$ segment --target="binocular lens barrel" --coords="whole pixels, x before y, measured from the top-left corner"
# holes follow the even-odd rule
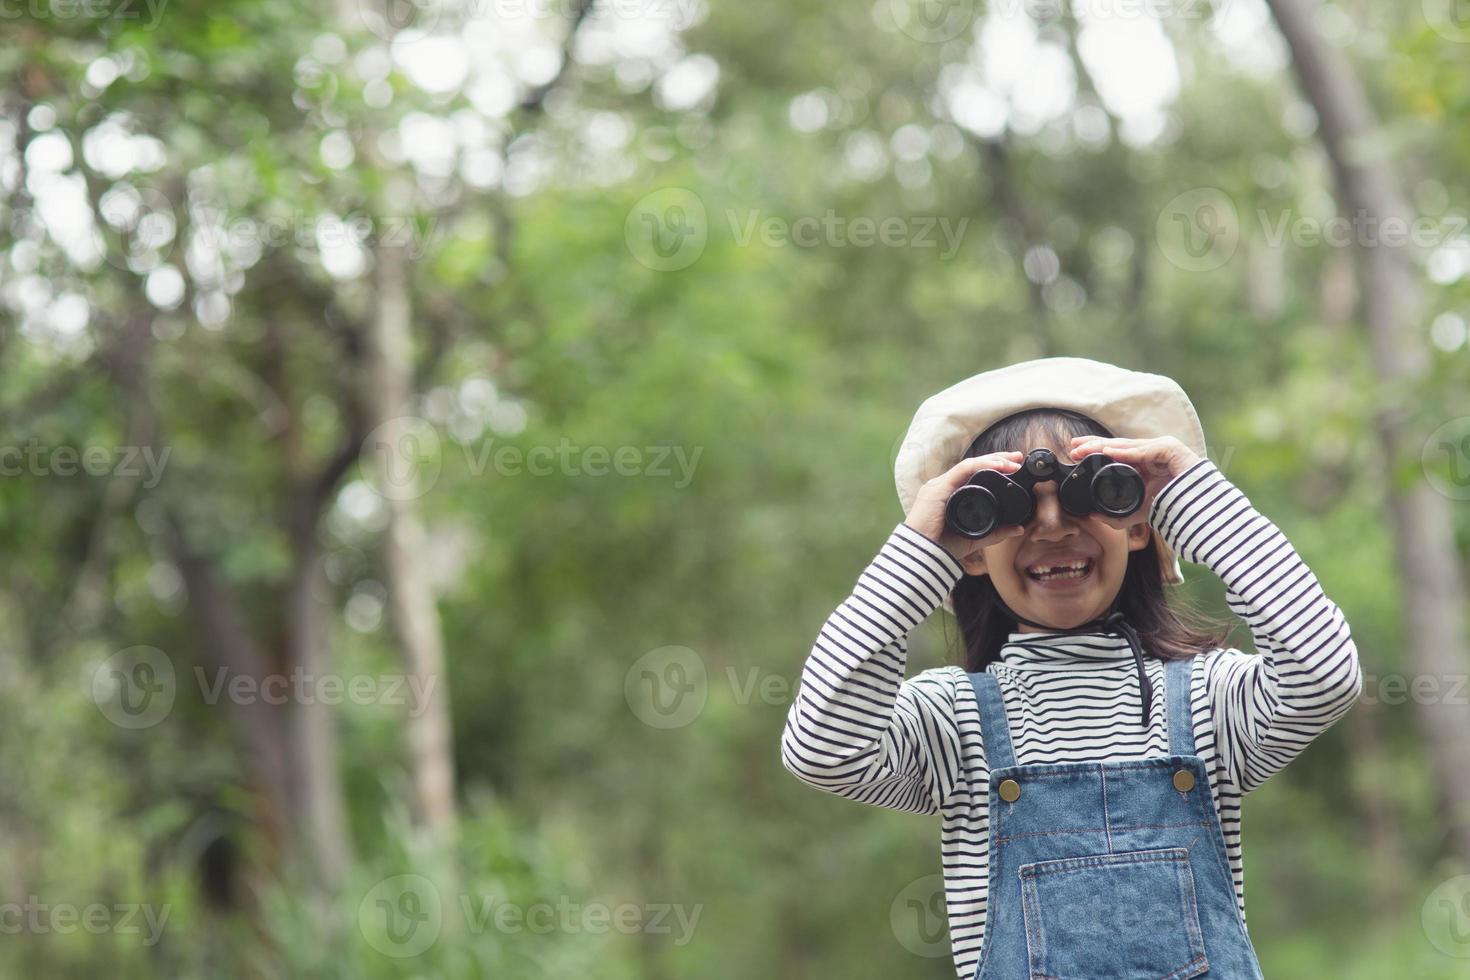
[[[962,535],[978,538],[991,533],[996,523],[998,506],[994,496],[985,488],[967,484],[954,491],[947,504],[947,517],[952,528]]]
[[[1135,469],[1124,464],[1114,463],[1102,467],[1091,482],[1091,494],[1095,509],[1111,516],[1126,516],[1133,513],[1141,505],[1144,494],[1143,481]]]

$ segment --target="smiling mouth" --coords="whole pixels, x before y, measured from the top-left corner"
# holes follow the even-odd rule
[[[1066,586],[1086,580],[1095,570],[1095,559],[1089,558],[1081,562],[1071,562],[1053,566],[1052,570],[1040,575],[1027,569],[1026,575],[1032,581],[1038,584],[1048,586]]]

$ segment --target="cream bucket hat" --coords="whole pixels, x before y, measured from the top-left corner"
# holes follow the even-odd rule
[[[1190,400],[1179,384],[1165,376],[1130,370],[1109,363],[1078,357],[1050,357],[1026,361],[976,374],[926,399],[918,408],[895,458],[895,483],[905,518],[923,484],[954,466],[980,433],[1004,417],[1032,408],[1061,408],[1083,414],[1102,424],[1116,437],[1139,439],[1173,435],[1202,457],[1207,454],[1202,426]],[[1183,583],[1183,574],[1176,557],[1156,530],[1153,536],[1164,582],[1174,585]],[[948,594],[942,603],[949,612],[955,612]]]

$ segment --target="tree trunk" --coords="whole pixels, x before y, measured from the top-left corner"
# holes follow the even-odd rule
[[[1383,727],[1383,707],[1375,697],[1362,701],[1342,722],[1354,763],[1351,773],[1351,790],[1360,821],[1362,847],[1367,868],[1376,893],[1371,908],[1380,925],[1389,926],[1401,913],[1408,883],[1405,873],[1408,863],[1404,847],[1402,807],[1393,783],[1395,761],[1387,750]]]
[[[291,789],[296,826],[292,828],[299,845],[296,853],[311,863],[314,879],[325,894],[333,894],[344,880],[350,860],[349,833],[339,761],[339,745],[334,708],[311,694],[311,685],[332,671],[332,654],[321,617],[322,604],[318,597],[323,576],[317,526],[320,514],[315,506],[292,522],[293,567],[286,598],[286,667],[288,684],[294,681],[290,671],[299,671],[306,680],[307,695],[290,701],[288,719],[288,742],[291,747]]]
[[[212,563],[189,545],[181,519],[169,511],[167,538],[170,554],[186,586],[189,610],[200,638],[201,659],[214,676],[221,675],[228,681],[236,677],[263,678],[269,673],[264,657],[252,638],[236,601],[217,577]],[[281,707],[256,697],[225,706],[258,796],[253,821],[265,844],[266,863],[274,867],[281,853],[292,811],[287,745]]]
[[[1323,40],[1314,27],[1315,0],[1267,0],[1290,49],[1296,74],[1319,119],[1319,131],[1334,172],[1340,206],[1357,230],[1355,250],[1365,321],[1383,396],[1376,411],[1375,426],[1383,459],[1390,464],[1386,491],[1389,513],[1394,525],[1397,566],[1403,586],[1403,619],[1407,660],[1415,674],[1435,679],[1442,691],[1469,670],[1464,610],[1465,576],[1455,545],[1449,502],[1419,477],[1402,486],[1397,474],[1416,468],[1423,437],[1408,429],[1406,402],[1423,382],[1428,368],[1427,350],[1416,330],[1424,303],[1422,282],[1407,249],[1385,244],[1380,231],[1388,218],[1408,223],[1413,219],[1389,160],[1369,149],[1378,125],[1362,84],[1338,50]],[[1441,797],[1448,846],[1464,863],[1470,859],[1470,711],[1439,699],[1412,705]]]
[[[410,463],[406,486],[404,461],[394,457],[405,444],[413,374],[410,301],[407,278],[407,259],[401,246],[381,243],[375,252],[376,307],[368,353],[369,397],[376,426],[372,445],[368,447],[376,460],[388,516],[384,533],[382,558],[393,634],[412,691],[423,691],[422,703],[412,703],[405,719],[413,814],[418,825],[437,837],[452,833],[456,820],[455,787],[451,722],[444,675],[444,657],[441,623],[429,578],[425,534],[417,510],[417,496],[428,489],[417,484],[417,474]]]
[[[974,139],[981,153],[990,183],[990,197],[999,214],[1011,223],[1018,252],[1015,265],[1028,291],[1031,331],[1037,357],[1054,356],[1060,352],[1052,335],[1050,311],[1045,301],[1043,286],[1025,266],[1032,248],[1047,245],[1027,209],[1018,185],[1012,160],[1008,133],[1003,133],[994,139]]]

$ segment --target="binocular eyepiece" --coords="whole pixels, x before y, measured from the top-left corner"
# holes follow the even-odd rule
[[[1060,506],[1069,513],[1083,518],[1094,512],[1121,518],[1133,514],[1142,504],[1145,489],[1143,478],[1133,466],[1116,461],[1102,452],[1090,453],[1074,465],[1063,463],[1050,449],[1040,448],[1028,452],[1020,468],[1011,475],[992,469],[980,469],[967,483],[953,491],[946,503],[946,524],[955,533],[968,538],[982,538],[1000,526],[1025,524],[1034,516],[1035,500],[1032,488],[1039,483],[1055,479]]]

